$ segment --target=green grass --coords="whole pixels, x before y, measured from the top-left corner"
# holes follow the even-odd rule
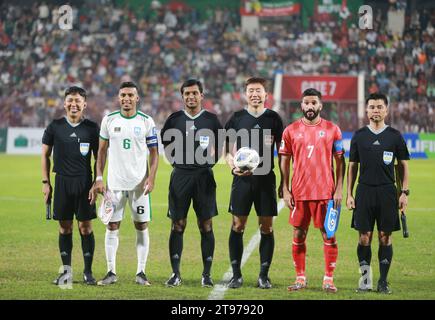
[[[81,274],[83,266],[79,234],[76,226],[74,232],[73,265],[75,280],[72,290],[62,290],[51,284],[61,264],[58,252],[58,227],[56,221],[46,221],[40,183],[41,179],[39,157],[0,155],[0,204],[0,299],[207,299],[212,289],[201,288],[200,279],[202,268],[200,249],[200,237],[196,224],[196,219],[193,211],[189,212],[188,224],[184,239],[184,248],[181,267],[183,284],[180,288],[166,288],[164,284],[171,272],[168,254],[168,244],[170,221],[166,216],[168,185],[171,168],[161,160],[153,198],[153,220],[150,227],[151,246],[147,266],[147,273],[153,286],[145,288],[137,286],[134,282],[136,267],[135,232],[128,214],[122,224],[117,260],[118,284],[107,287],[88,287],[81,284]],[[274,287],[270,290],[260,290],[254,287],[259,269],[259,250],[254,251],[243,269],[245,284],[241,290],[229,290],[224,294],[226,299],[435,299],[435,274],[434,257],[435,239],[433,228],[435,221],[433,195],[435,176],[435,160],[415,160],[410,162],[411,179],[410,188],[412,193],[409,199],[408,219],[410,238],[404,239],[399,232],[393,235],[394,256],[389,278],[394,293],[390,296],[381,296],[375,293],[360,295],[353,293],[359,278],[356,254],[357,232],[350,228],[351,211],[343,210],[338,233],[339,253],[335,279],[339,292],[332,296],[320,291],[324,265],[323,258],[323,247],[319,231],[311,227],[307,242],[307,273],[310,288],[303,292],[289,293],[286,288],[294,278],[291,250],[291,229],[288,223],[288,209],[283,209],[275,221],[275,252],[270,274]],[[220,214],[213,220],[216,242],[215,259],[212,271],[213,278],[217,284],[229,267],[228,244],[231,216],[227,211],[231,180],[228,168],[224,165],[217,165],[214,170],[218,188],[218,207]],[[94,266],[94,275],[99,279],[103,277],[106,271],[104,252],[104,225],[98,220],[94,220],[96,243]],[[257,217],[251,212],[244,238],[245,246],[257,229]],[[374,282],[378,277],[377,240],[373,248]]]

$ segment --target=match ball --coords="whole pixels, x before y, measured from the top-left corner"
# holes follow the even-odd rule
[[[248,147],[241,147],[236,153],[234,157],[234,164],[240,171],[244,171],[248,170],[251,171],[255,170],[258,166],[260,162],[260,158],[258,152],[255,150]]]

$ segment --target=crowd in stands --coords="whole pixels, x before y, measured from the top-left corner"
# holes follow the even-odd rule
[[[128,7],[118,7],[110,1],[102,1],[104,5],[96,1],[85,3],[74,11],[73,30],[61,30],[58,25],[58,5],[36,1],[26,7],[3,2],[0,6],[0,127],[21,126],[45,127],[54,117],[62,116],[63,92],[69,85],[81,85],[89,92],[87,116],[99,122],[104,114],[117,108],[117,90],[122,81],[133,80],[140,86],[141,110],[152,116],[160,127],[170,113],[182,107],[179,91],[180,84],[187,78],[196,77],[204,81],[206,99],[203,107],[216,113],[224,123],[233,111],[243,107],[243,83],[249,76],[258,75],[270,79],[271,90],[276,69],[293,74],[365,74],[366,93],[380,91],[388,94],[391,108],[390,123],[399,129],[408,132],[435,132],[435,10],[414,11],[405,15],[402,36],[389,30],[388,19],[398,8],[393,6],[387,11],[375,10],[373,30],[360,30],[356,24],[343,29],[341,22],[313,23],[307,28],[303,28],[300,17],[295,16],[285,23],[264,23],[258,33],[242,34],[239,11],[226,9],[211,9],[201,12],[193,8],[186,10],[171,10],[155,1],[149,10],[134,10]],[[355,130],[358,124],[356,105],[328,104],[324,111],[324,116],[335,121],[347,131]],[[297,104],[283,102],[281,113],[287,124],[299,115]]]

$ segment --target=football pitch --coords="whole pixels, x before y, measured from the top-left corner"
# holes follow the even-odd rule
[[[287,208],[282,209],[275,221],[275,252],[270,272],[273,288],[269,290],[262,290],[255,287],[259,269],[258,243],[243,267],[244,285],[241,289],[218,290],[200,287],[202,267],[199,233],[194,212],[189,212],[187,228],[184,237],[184,247],[181,266],[182,287],[166,288],[164,283],[171,274],[168,250],[170,220],[166,217],[169,177],[172,168],[161,159],[158,172],[155,189],[152,194],[152,221],[150,225],[150,249],[146,273],[152,284],[151,288],[135,285],[136,260],[135,233],[129,213],[125,217],[120,230],[120,241],[117,258],[118,283],[105,287],[90,287],[82,284],[83,259],[78,228],[74,228],[73,266],[74,280],[72,289],[62,289],[51,284],[58,272],[61,262],[58,251],[58,224],[54,220],[46,221],[41,186],[40,157],[0,155],[0,299],[42,299],[47,300],[62,299],[144,299],[148,300],[179,299],[208,299],[212,296],[227,299],[255,300],[320,299],[435,299],[435,206],[433,194],[435,187],[435,160],[410,160],[410,191],[408,215],[409,238],[404,239],[399,231],[393,234],[394,255],[389,280],[394,294],[387,296],[374,293],[359,294],[355,293],[359,277],[356,249],[358,236],[356,231],[350,228],[351,212],[343,207],[338,234],[339,255],[335,275],[335,283],[339,290],[337,294],[326,294],[321,289],[324,267],[322,238],[319,231],[311,227],[307,241],[307,268],[308,288],[301,292],[288,292],[287,287],[294,279],[295,274],[291,254],[292,231],[287,221],[289,213]],[[230,267],[228,253],[228,238],[230,230],[231,216],[227,211],[231,186],[231,175],[227,166],[219,164],[214,169],[217,186],[217,198],[219,214],[213,221],[216,243],[212,275],[215,284],[219,284]],[[96,278],[100,279],[107,273],[104,250],[104,225],[98,220],[94,220],[94,231],[96,243],[93,271]],[[244,238],[245,249],[257,231],[257,219],[255,213],[251,212]],[[374,236],[372,265],[375,285],[379,276],[377,252],[377,240]]]

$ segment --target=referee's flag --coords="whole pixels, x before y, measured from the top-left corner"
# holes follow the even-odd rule
[[[327,211],[324,223],[324,227],[326,231],[327,237],[329,239],[333,237],[338,228],[341,206],[338,206],[337,209],[334,209],[334,201],[329,199],[328,204]]]

